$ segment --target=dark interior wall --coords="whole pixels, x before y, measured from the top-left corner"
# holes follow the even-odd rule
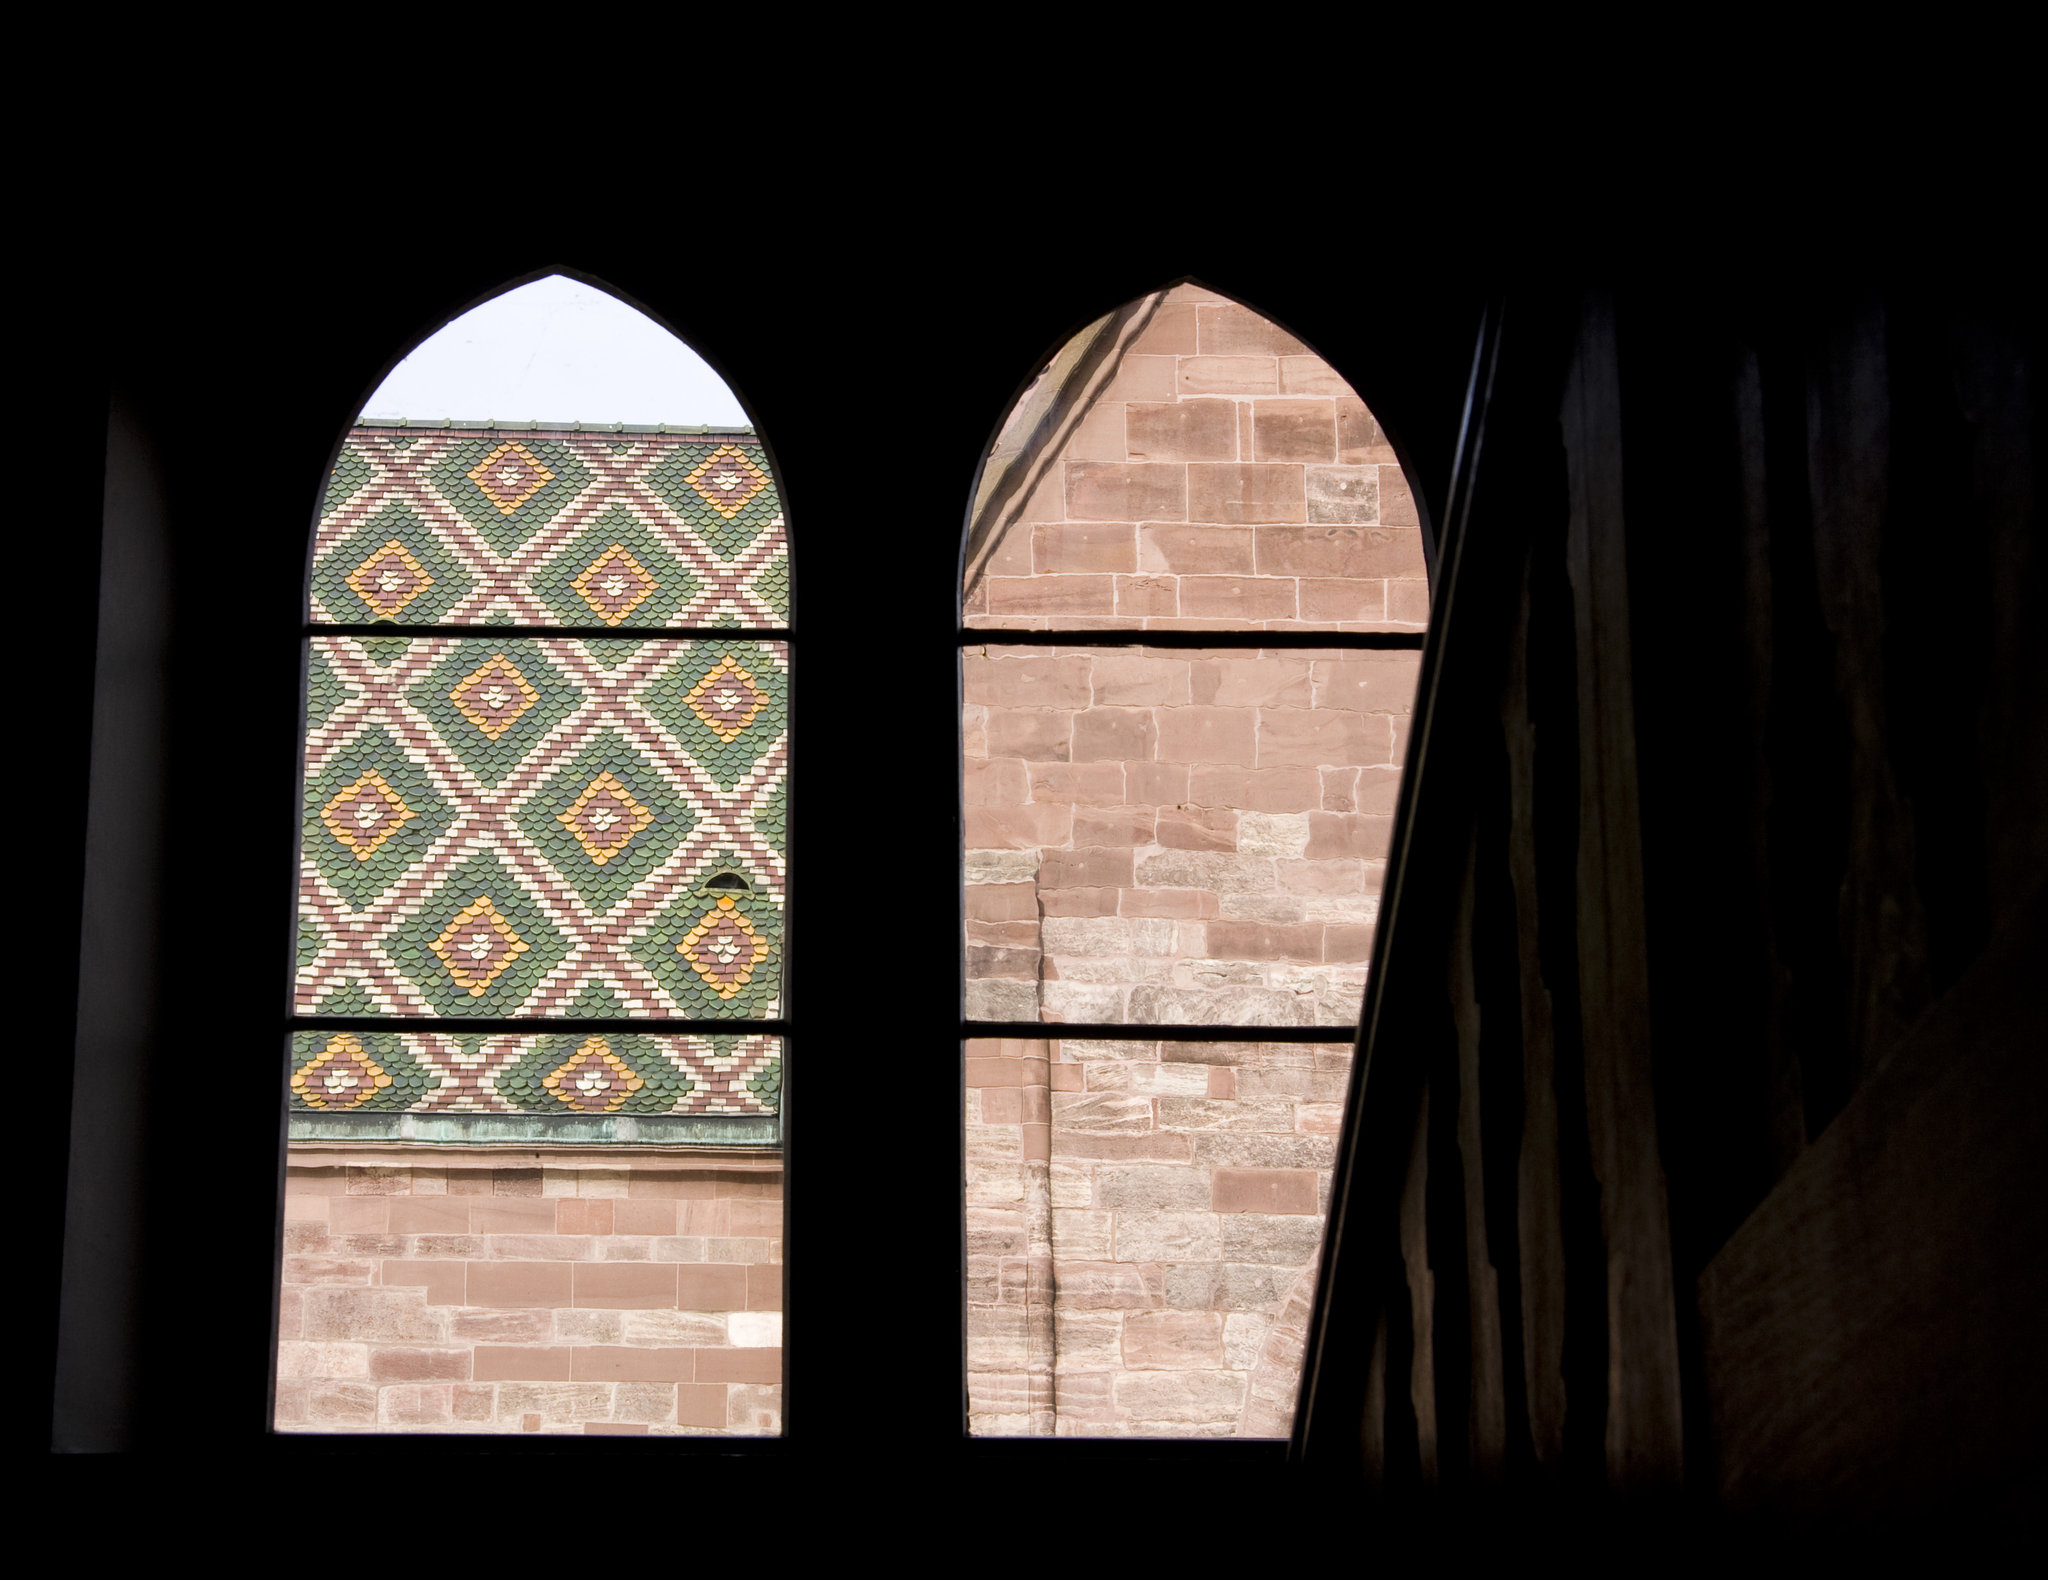
[[[1932,1510],[2012,1515],[2041,1489],[2036,1427],[2048,1405],[2036,1340],[2048,1222],[2029,1180],[2048,1130],[2039,1050],[2048,1043],[2048,993],[2016,963],[2044,954],[2048,592],[2037,533],[2039,321],[2024,294],[1846,272],[1703,299],[1646,285],[1509,299],[1481,457],[1451,504],[1450,572],[1398,843],[1398,890],[1366,1015],[1361,1102],[1302,1449],[1403,1499],[1592,1489],[1605,1497],[1689,1493],[1740,1512],[1895,1523]]]
[[[904,765],[902,838],[888,868],[952,925],[957,819],[954,629],[958,538],[980,455],[1014,396],[1072,331],[1116,304],[1185,274],[1239,296],[1323,353],[1384,420],[1437,523],[1446,519],[1475,329],[1487,299],[1518,303],[1514,362],[1502,364],[1524,426],[1499,430],[1503,470],[1529,489],[1489,516],[1512,549],[1469,595],[1464,652],[1442,654],[1446,703],[1497,721],[1512,649],[1526,653],[1523,708],[1557,771],[1530,775],[1528,817],[1575,832],[1531,851],[1541,921],[1532,938],[1517,920],[1513,739],[1456,747],[1435,776],[1450,833],[1407,891],[1399,932],[1435,937],[1416,973],[1436,1017],[1412,1039],[1438,1072],[1429,1143],[1457,1161],[1461,1123],[1522,1125],[1515,1081],[1460,1115],[1452,969],[1520,1045],[1542,1021],[1524,983],[1578,980],[1579,707],[1567,527],[1572,474],[1556,421],[1585,285],[1627,277],[1618,324],[1632,717],[1640,756],[1644,945],[1658,1094],[1622,1117],[1658,1132],[1668,1205],[1687,1476],[1712,1459],[1693,1280],[1883,1060],[1868,1015],[1905,1025],[1965,978],[2040,875],[2040,607],[2028,415],[2010,371],[2035,322],[1982,280],[1909,269],[1903,295],[1848,248],[1824,268],[1784,258],[1751,303],[1652,248],[1618,261],[1500,247],[1284,247],[1194,223],[1085,245],[983,246],[965,270],[946,223],[858,247],[838,207],[786,219],[771,248],[684,248],[665,230],[598,229],[562,254],[483,240],[352,251],[322,222],[214,214],[162,232],[151,257],[84,262],[68,283],[85,333],[51,356],[63,460],[36,483],[45,565],[74,588],[98,579],[104,479],[108,552],[164,554],[164,568],[99,605],[125,646],[162,623],[166,663],[112,696],[90,598],[49,605],[39,732],[92,795],[55,799],[29,859],[48,904],[29,974],[50,1102],[69,1102],[74,1045],[85,1082],[70,1123],[41,1131],[45,1180],[108,1157],[151,1185],[205,1177],[227,1206],[217,1240],[195,1251],[154,1189],[128,1217],[71,1195],[71,1277],[70,1375],[94,1379],[56,1415],[59,1444],[231,1461],[271,1451],[262,1439],[274,1268],[251,1249],[273,1243],[280,1034],[288,973],[299,596],[319,481],[353,409],[411,344],[487,292],[558,267],[589,274],[660,317],[728,375],[773,449],[788,494],[798,593],[791,953],[789,1462],[947,1465],[960,1448],[956,971],[950,952],[883,992],[846,937],[875,875],[865,799],[837,794],[834,744],[886,737]],[[1911,851],[1855,848],[1849,806],[1865,788],[1813,537],[1812,390],[1872,288],[1885,310],[1897,440],[1880,442],[1902,502],[1846,561],[1882,574],[1876,700],[1898,803],[1913,807]],[[1924,944],[1884,991],[1854,996],[1840,895],[1905,863],[1922,903]],[[1604,1378],[1598,1181],[1582,1161],[1556,1180],[1572,1271],[1558,1286],[1571,1371]],[[881,1157],[896,1178],[887,1237],[848,1233],[835,1215]],[[164,874],[127,907],[90,865],[121,829]],[[54,1384],[65,1226],[50,1214],[34,1244],[46,1273],[41,1347]],[[1466,1260],[1473,1212],[1440,1193],[1420,1227],[1444,1267]],[[1561,1144],[1586,1152],[1584,1074],[1563,1057],[1554,1075]],[[1565,1417],[1561,1450],[1603,1479],[1605,1420]],[[932,704],[875,716],[858,681],[886,653],[893,684]],[[932,1072],[877,1114],[865,1074],[879,1059]],[[1518,1301],[1503,1281],[1500,1388],[1518,1385]],[[1414,1115],[1381,1134],[1397,1206]],[[1547,1006],[1556,1043],[1579,1044],[1576,992]],[[1474,1199],[1500,1245],[1518,1239],[1513,1204]],[[879,1390],[863,1355],[928,1356]],[[1352,1356],[1373,1354],[1372,1322],[1333,1341]],[[93,947],[105,914],[127,930],[121,950]],[[1470,869],[1469,950],[1451,949]],[[1408,311],[1366,321],[1351,304],[1394,299]],[[1957,775],[1948,743],[1965,731],[1978,743]],[[189,1295],[193,1256],[206,1257],[207,1299]],[[1469,1422],[1470,1375],[1444,1395]],[[2024,1172],[1993,1169],[1992,1200]],[[102,794],[129,815],[99,827]]]

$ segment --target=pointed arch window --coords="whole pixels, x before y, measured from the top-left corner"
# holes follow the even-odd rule
[[[976,1435],[1283,1438],[1291,1423],[1340,1116],[1430,601],[1421,520],[1402,462],[1363,400],[1309,345],[1241,303],[1189,283],[1132,302],[1075,335],[1020,398],[984,462],[962,552],[968,1426]]]
[[[302,828],[286,1103],[290,1152],[277,1423],[289,1430],[760,1432],[779,1422],[781,1284],[779,1202],[792,631],[789,534],[772,458],[751,427],[360,417],[341,441],[318,513],[307,594]]]

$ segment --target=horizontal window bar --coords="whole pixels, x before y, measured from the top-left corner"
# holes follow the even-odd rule
[[[545,625],[395,625],[383,622],[372,624],[304,624],[303,636],[394,637],[469,637],[502,640],[521,638],[723,640],[794,641],[790,627],[703,627],[667,628]]]
[[[1213,647],[1282,648],[1346,648],[1420,651],[1425,644],[1426,632],[1284,631],[1225,630],[1211,631],[1145,631],[1117,628],[1091,631],[1009,630],[961,630],[958,634],[959,645],[1085,646],[1089,647],[1134,646],[1201,648]]]
[[[743,1019],[719,1020],[642,1018],[390,1016],[342,1017],[312,1015],[287,1018],[286,1031],[382,1031],[454,1034],[469,1032],[494,1034],[527,1032],[568,1034],[579,1032],[709,1035],[789,1035],[790,1022],[785,1019]]]
[[[1356,1024],[1317,1026],[1184,1025],[1119,1023],[1097,1024],[962,1021],[962,1039],[1020,1039],[1024,1040],[1077,1039],[1115,1041],[1241,1042],[1279,1042],[1302,1043],[1356,1041]]]

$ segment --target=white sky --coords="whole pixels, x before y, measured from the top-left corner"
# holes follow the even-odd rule
[[[730,389],[689,347],[639,312],[604,292],[561,276],[550,276],[494,298],[450,322],[413,351],[370,397],[361,415],[382,418],[440,419],[743,426],[749,421]]]

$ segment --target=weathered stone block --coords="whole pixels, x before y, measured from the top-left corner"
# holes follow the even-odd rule
[[[1096,706],[1148,706],[1160,704],[1183,704],[1189,701],[1189,666],[1186,660],[1148,656],[1129,656],[1109,652],[1093,660],[1093,701]]]
[[[1195,660],[1189,666],[1190,698],[1194,704],[1236,707],[1267,705],[1308,706],[1312,698],[1312,665],[1307,659],[1284,657],[1235,657]]]
[[[963,694],[966,701],[1003,708],[1076,709],[1090,705],[1092,662],[1086,655],[1056,655],[1041,652],[1018,656],[986,657],[963,657]]]
[[[1199,805],[1272,812],[1304,811],[1320,807],[1321,783],[1318,772],[1307,768],[1250,768],[1203,764],[1190,768],[1187,800]],[[1270,879],[1263,887],[1270,888]]]
[[[1182,1422],[1234,1426],[1244,1407],[1246,1386],[1244,1378],[1233,1371],[1130,1371],[1115,1378],[1115,1397],[1118,1413],[1133,1422]]]
[[[1305,849],[1310,834],[1306,812],[1279,813],[1247,811],[1238,819],[1238,848],[1243,854],[1273,856],[1279,858],[1299,858]]]
[[[1034,763],[1026,764],[1034,803],[1083,804],[1108,807],[1121,806],[1125,801],[1123,772],[1120,764],[1113,762],[1077,763]],[[1070,816],[1060,825],[1058,839],[1041,839],[1040,844],[1053,845],[1064,843],[1069,838]],[[970,808],[969,827],[974,828],[973,812]]]
[[[1235,525],[1302,522],[1306,520],[1305,469],[1300,465],[1247,463],[1193,463],[1187,467],[1185,519],[1196,522]]]
[[[1351,859],[1381,860],[1389,853],[1392,818],[1379,814],[1309,813],[1309,838],[1305,853],[1310,860]]]
[[[1251,986],[1227,986],[1212,990],[1146,985],[1132,987],[1127,1008],[1131,1021],[1142,1023],[1202,1025],[1304,1025],[1313,1023],[1310,1002],[1295,995]]]
[[[1075,1261],[1061,1260],[1055,1264],[1054,1274],[1061,1308],[1072,1311],[1133,1310],[1157,1307],[1164,1304],[1165,1278],[1160,1269],[1125,1262]]]
[[[1069,520],[1126,522],[1186,520],[1188,505],[1187,468],[1177,464],[1070,462],[1065,465],[1066,508]]]
[[[1278,392],[1278,359],[1268,356],[1230,356],[1198,355],[1178,358],[1176,388],[1182,397],[1209,394],[1270,395]]]
[[[1336,1148],[1331,1137],[1296,1134],[1250,1133],[1242,1131],[1212,1130],[1187,1135],[1195,1161],[1211,1166],[1323,1170],[1333,1166]],[[1183,1139],[1178,1135],[1159,1139]]]
[[[1150,708],[1095,707],[1072,716],[1070,751],[1074,762],[1117,762],[1150,760],[1154,755],[1158,733],[1153,712]]]
[[[984,580],[991,615],[1070,617],[1106,616],[1114,613],[1115,579],[1111,574],[1093,575],[1053,575],[1022,577],[990,577]]]
[[[1225,1318],[1221,1313],[1162,1310],[1133,1312],[1122,1321],[1121,1354],[1123,1365],[1135,1370],[1221,1369],[1225,1364]]]
[[[1197,309],[1198,339],[1200,350],[1205,355],[1239,355],[1246,354],[1298,356],[1310,355],[1309,348],[1265,317],[1237,302],[1201,304]]]
[[[1057,1258],[1096,1261],[1112,1261],[1114,1214],[1106,1211],[1057,1207],[1052,1210],[1052,1252]]]
[[[1222,1242],[1217,1215],[1209,1212],[1150,1212],[1128,1209],[1118,1212],[1115,1233],[1115,1259],[1121,1262],[1168,1263],[1215,1261],[1221,1257]]]
[[[1323,1220],[1319,1213],[1304,1216],[1246,1212],[1227,1214],[1220,1218],[1223,1255],[1234,1263],[1261,1264],[1297,1269],[1305,1266],[1319,1254],[1323,1232]]]
[[[1210,621],[1229,629],[1254,622],[1296,619],[1299,610],[1294,579],[1259,576],[1187,576],[1182,577],[1179,589],[1180,613],[1185,619]]]
[[[1119,1024],[1125,1020],[1125,988],[1118,985],[1065,981],[1046,981],[1041,983],[1039,996],[1043,1018],[1057,1022]]]
[[[1254,459],[1261,462],[1293,462],[1330,463],[1336,460],[1337,440],[1336,411],[1328,399],[1259,400],[1254,407]]]
[[[304,1290],[301,1328],[308,1340],[336,1339],[370,1342],[439,1341],[446,1337],[449,1313],[428,1308],[423,1290],[323,1286]]]
[[[1177,1310],[1235,1311],[1268,1311],[1282,1299],[1297,1273],[1295,1269],[1226,1263],[1189,1263],[1166,1268],[1164,1276],[1164,1305]]]
[[[986,979],[972,979],[966,985],[966,1014],[970,1019],[996,1021],[1037,1020],[1039,1012],[1039,990],[1036,982]]]
[[[1235,460],[1238,456],[1238,417],[1235,403],[1226,399],[1201,399],[1159,403],[1131,403],[1125,406],[1127,453],[1132,462],[1183,462],[1193,460]]]
[[[1034,570],[1037,575],[1132,572],[1137,569],[1135,526],[1127,519],[1108,522],[1072,522],[1040,524],[1032,528]]]
[[[1124,1134],[1137,1134],[1151,1131],[1154,1127],[1152,1102],[1148,1099],[1119,1093],[1055,1093],[1051,1094],[1053,1123],[1062,1136],[1086,1132]]]
[[[1318,1214],[1316,1173],[1310,1170],[1218,1168],[1211,1175],[1212,1202],[1215,1212],[1226,1214]],[[1241,1081],[1255,1072],[1247,1070],[1238,1072]],[[1234,1260],[1260,1260],[1235,1256]]]
[[[1378,522],[1378,466],[1309,465],[1305,473],[1308,520],[1312,523],[1372,524]],[[1383,557],[1357,556],[1322,574],[1355,577],[1387,574],[1387,562]]]

